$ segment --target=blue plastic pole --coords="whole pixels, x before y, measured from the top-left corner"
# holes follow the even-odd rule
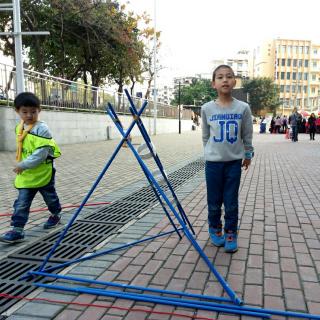
[[[164,169],[159,157],[157,154],[154,154],[153,150],[150,144],[151,140],[145,128],[143,123],[140,118],[138,118],[137,123],[137,124],[144,139],[151,153],[159,168],[162,175],[165,180],[174,199],[178,209],[182,218],[188,225],[193,234],[195,235],[194,229],[193,228],[189,220],[174,191],[169,180],[164,172]],[[133,116],[139,117],[138,116],[138,112],[132,99],[128,91],[129,90],[124,90],[126,94],[131,106],[129,109]]]
[[[33,271],[32,274],[34,275],[51,277],[51,278],[67,280],[86,283],[110,286],[126,289],[146,291],[153,292],[161,294],[166,294],[182,296],[200,299],[212,300],[216,301],[225,302],[232,302],[230,299],[222,297],[211,296],[196,294],[161,289],[151,288],[139,286],[123,284],[111,282],[89,279],[85,279],[72,276],[54,274],[50,273]]]
[[[144,163],[130,141],[128,141],[128,145],[131,150],[139,163],[144,169],[144,171],[148,173],[150,179],[167,204],[174,215],[180,224],[183,228],[183,231],[188,239],[189,239],[191,243],[199,253],[209,268],[214,274],[222,286],[234,303],[239,305],[243,303],[241,299],[239,299],[235,292],[232,290],[228,284],[218,272],[203,251],[196,241],[193,237],[183,220],[177,212],[157,182],[148,168]],[[123,136],[124,134],[122,128],[118,127],[118,131],[119,130]]]
[[[287,317],[291,317],[309,319],[320,319],[320,315],[310,314],[305,313],[272,309],[261,308],[245,306],[241,306],[226,304],[222,304],[210,302],[202,301],[193,301],[189,299],[187,300],[176,298],[167,298],[162,296],[160,297],[151,296],[164,301],[169,305],[174,305],[174,301],[186,302],[190,305],[187,306],[191,308],[203,309],[202,306],[209,306],[223,308],[223,312],[228,312],[225,310],[230,310],[229,314],[230,313],[237,314],[244,314],[241,312],[251,312],[250,316],[264,317],[268,318],[272,315],[277,315]],[[60,274],[58,278],[77,281],[101,284],[110,286],[115,285],[114,283],[95,281],[90,280],[86,279],[77,279],[76,277],[62,276]],[[140,287],[137,287],[138,290],[145,290],[168,294],[174,294],[181,295],[180,292],[152,289]],[[99,295],[104,295],[103,292],[115,292],[102,289],[96,289],[100,292],[95,292],[90,294]],[[117,287],[135,289],[135,286],[130,286],[126,285],[116,284]],[[202,298],[206,298],[209,296],[193,295],[190,294],[190,297]],[[56,277],[56,275],[52,275],[44,273],[38,272],[36,273],[43,276],[49,276]],[[121,298],[130,299],[129,297],[119,296],[115,296]],[[57,288],[54,285],[48,285],[49,287]],[[220,297],[209,297],[213,300]],[[35,285],[41,286],[41,284],[35,283]],[[133,300],[138,300],[134,297],[132,297]],[[127,295],[127,291],[122,294]],[[65,289],[59,288],[56,289],[63,290]],[[140,295],[138,294],[128,294],[133,295]],[[186,295],[185,292],[181,294]],[[120,293],[117,290],[116,293]],[[148,294],[147,297],[151,297]]]
[[[73,216],[69,221],[67,225],[53,246],[45,259],[41,265],[39,270],[43,270],[49,259],[55,251],[61,242],[68,230],[71,226],[79,214],[90,197],[103,177],[105,173],[115,158],[121,147],[124,141],[128,136],[135,125],[136,123],[137,122],[133,121],[132,122],[125,134],[124,137],[118,145],[115,150],[113,154],[101,172],[89,191],[83,200],[81,204]],[[144,109],[147,105],[147,103],[143,105],[139,111],[139,115],[143,114]]]
[[[63,263],[40,271],[44,271],[49,272],[66,267],[72,264],[92,259],[93,258],[104,255],[109,254],[116,251],[125,249],[132,246],[152,240],[156,238],[166,236],[177,231],[173,230],[167,232],[161,233],[157,235],[153,236],[143,239],[135,241],[113,248],[101,251],[87,256],[76,259],[66,262]],[[29,276],[26,276],[19,279],[22,280],[29,277]],[[33,270],[27,273],[29,274],[33,274]],[[182,231],[182,228],[177,229]]]
[[[220,312],[232,314],[238,313],[237,314],[263,318],[270,318],[270,314],[264,313],[241,310],[230,309],[222,307],[209,306],[205,305],[199,305],[194,303],[190,300],[186,300],[178,301],[171,299],[167,299],[163,297],[157,297],[150,295],[145,294],[141,295],[133,293],[124,293],[115,291],[103,290],[94,288],[78,287],[67,287],[59,285],[49,285],[41,283],[34,283],[34,285],[41,287],[66,291],[72,292],[85,293],[95,295],[99,295],[118,298],[138,301],[142,301],[155,303],[159,304],[172,305],[183,307],[199,309]]]
[[[182,238],[182,237],[178,231],[178,230],[171,217],[164,205],[162,200],[151,181],[148,174],[142,166],[140,165],[150,185],[151,185],[152,189],[161,205],[171,224],[173,226],[177,233],[177,234],[181,240]],[[116,126],[122,136],[124,133],[123,127],[112,106],[110,103],[108,103],[109,107],[107,111],[110,117]]]

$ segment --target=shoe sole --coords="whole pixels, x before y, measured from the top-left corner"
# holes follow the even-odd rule
[[[226,253],[234,253],[238,251],[238,247],[237,249],[229,250],[225,250]]]
[[[52,229],[60,225],[61,224],[59,221],[59,223],[53,226],[43,226],[43,230],[44,229],[48,230],[46,229]]]
[[[12,244],[16,243],[20,243],[24,241],[26,239],[11,240],[13,241],[2,239],[0,239],[1,242]]]

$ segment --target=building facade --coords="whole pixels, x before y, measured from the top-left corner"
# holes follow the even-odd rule
[[[315,44],[308,40],[278,39],[273,39],[264,43],[254,50],[251,73],[252,77],[271,77],[280,90],[280,100],[281,104],[278,111],[281,113],[290,113],[294,107],[311,112],[318,112],[320,104],[320,44]]]

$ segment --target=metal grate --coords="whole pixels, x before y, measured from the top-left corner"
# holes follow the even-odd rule
[[[37,288],[31,285],[34,282],[35,278],[28,278],[24,280],[18,281],[21,277],[26,275],[28,271],[35,270],[40,266],[40,262],[36,262],[22,261],[8,258],[0,262],[0,292],[3,294],[7,294],[11,296],[25,296]],[[0,313],[5,311],[17,302],[18,300],[4,297],[0,297]],[[36,281],[41,281],[42,277],[38,277]],[[47,267],[51,267],[55,265],[50,263]]]

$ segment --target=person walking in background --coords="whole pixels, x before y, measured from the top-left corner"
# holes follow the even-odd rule
[[[314,113],[311,113],[310,117],[308,119],[308,128],[309,130],[310,140],[315,140],[316,126],[316,118]]]
[[[232,90],[236,83],[234,72],[230,66],[226,65],[220,65],[214,70],[212,80],[212,85],[218,94],[217,100],[208,102],[201,107],[202,129],[202,140],[204,148],[206,182],[207,188],[208,215],[209,233],[212,242],[216,247],[224,246],[224,251],[232,253],[238,250],[237,238],[238,230],[238,197],[241,174],[241,166],[247,170],[251,162],[253,155],[253,147],[252,142],[253,128],[251,112],[249,105],[232,97]],[[221,218],[222,212],[220,211],[223,203],[225,210],[224,221],[224,233]]]
[[[284,115],[281,120],[282,128],[283,133],[286,133],[288,128],[288,120],[286,115]]]
[[[275,124],[274,125],[275,129],[275,133],[280,133],[281,126],[282,124],[280,116],[277,116],[275,120]]]
[[[297,112],[297,108],[296,107],[293,109],[293,113],[290,115],[289,119],[289,123],[292,129],[292,140],[293,142],[297,142],[298,140],[298,130],[301,120],[301,115]]]
[[[49,229],[55,227],[60,221],[61,206],[55,188],[54,182],[55,170],[53,166],[53,159],[61,155],[59,148],[53,139],[48,127],[44,122],[38,120],[40,110],[40,101],[33,93],[23,92],[18,95],[14,101],[15,110],[21,119],[21,123],[16,127],[17,143],[17,152],[16,157],[17,163],[13,171],[17,174],[15,180],[15,186],[18,190],[18,197],[14,203],[14,212],[11,219],[11,223],[12,229],[3,235],[0,239],[2,242],[13,243],[24,241],[24,228],[28,220],[31,204],[37,192],[40,192],[51,214],[44,225],[44,229]]]

